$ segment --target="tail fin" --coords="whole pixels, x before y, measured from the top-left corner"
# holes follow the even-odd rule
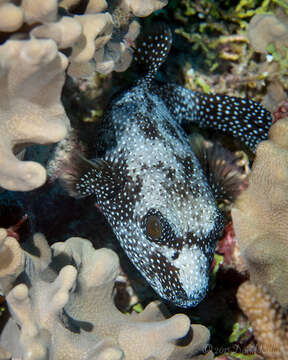
[[[148,83],[154,78],[160,67],[166,59],[170,50],[172,42],[172,34],[170,29],[167,24],[162,23],[158,23],[153,25],[149,33],[139,34],[141,35],[137,38],[136,47],[134,50],[134,58],[136,62],[139,66],[141,70],[144,74],[144,78]]]

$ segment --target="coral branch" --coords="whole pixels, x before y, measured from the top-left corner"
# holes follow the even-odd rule
[[[69,74],[80,76],[87,72],[98,71],[106,74],[114,70],[123,71],[127,69],[132,59],[131,45],[139,33],[139,25],[133,15],[146,16],[167,4],[167,0],[150,0],[146,2],[130,1],[121,1],[107,10],[107,1],[61,1],[59,6],[57,0],[23,0],[19,6],[14,5],[14,1],[4,0],[0,2],[0,114],[0,186],[6,189],[16,191],[28,191],[44,185],[46,178],[46,172],[42,165],[32,161],[22,161],[16,157],[24,148],[31,144],[47,144],[57,142],[64,138],[70,125],[61,102],[61,93],[65,78],[65,71],[69,63]],[[69,57],[64,55],[59,49],[71,49]],[[94,67],[88,65],[88,61],[95,59]]]
[[[260,352],[264,355],[266,360],[283,360],[287,359],[288,353],[288,344],[287,317],[277,301],[262,287],[255,285],[248,281],[240,286],[237,293],[237,297],[239,304],[243,311],[247,316],[253,328],[255,336],[258,342]]]
[[[63,243],[55,243],[51,251],[42,235],[37,233],[34,237],[34,244],[39,250],[40,258],[22,251],[26,259],[24,282],[12,288],[7,297],[7,302],[13,318],[5,328],[0,341],[15,356],[20,353],[23,359],[40,359],[105,359],[117,360],[124,359],[142,360],[150,358],[159,360],[170,359],[183,359],[187,357],[196,359],[199,353],[204,352],[209,338],[209,331],[201,325],[190,325],[190,319],[185,314],[178,314],[166,320],[156,304],[151,304],[139,315],[128,316],[123,314],[115,307],[112,296],[115,280],[119,272],[119,261],[117,255],[109,249],[94,250],[90,242],[80,238],[71,238]],[[212,360],[213,354],[209,352],[200,358]],[[179,340],[185,338],[186,345],[178,345]],[[19,333],[16,323],[20,329],[20,337],[15,334]]]
[[[2,293],[7,293],[12,287],[13,282],[17,277],[23,270],[24,266],[24,255],[22,250],[18,242],[14,237],[8,236],[7,230],[0,228],[0,289]]]

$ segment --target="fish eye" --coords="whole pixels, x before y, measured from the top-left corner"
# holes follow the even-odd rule
[[[154,240],[161,238],[162,234],[162,226],[160,220],[157,215],[149,215],[147,219],[146,226],[146,235]]]
[[[148,241],[153,242],[156,244],[163,246],[174,246],[175,241],[176,237],[175,234],[166,218],[164,217],[160,211],[154,208],[150,208],[146,214],[141,220],[140,225],[142,229],[143,233]]]

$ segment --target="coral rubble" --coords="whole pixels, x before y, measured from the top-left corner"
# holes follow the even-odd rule
[[[104,249],[95,250],[89,241],[81,238],[71,238],[62,243],[55,243],[50,249],[43,235],[37,233],[34,237],[34,244],[40,256],[31,255],[31,253],[22,251],[25,261],[22,265],[25,276],[20,275],[16,285],[5,295],[12,317],[7,324],[1,336],[1,346],[16,356],[27,359],[60,359],[183,359],[188,357],[195,359],[213,359],[211,352],[201,355],[209,339],[209,331],[202,325],[190,325],[190,319],[185,314],[178,314],[166,320],[156,304],[151,302],[141,314],[124,315],[116,308],[113,301],[113,291],[114,283],[119,271],[118,257],[112,250]],[[10,289],[14,282],[11,278]]]
[[[27,191],[41,186],[46,180],[46,172],[43,166],[32,161],[23,162],[16,155],[30,144],[45,144],[57,142],[64,138],[69,128],[69,122],[60,99],[67,66],[70,74],[80,75],[89,68],[106,74],[114,70],[119,71],[126,70],[132,59],[131,45],[139,33],[139,25],[134,16],[145,16],[167,4],[166,0],[151,0],[145,4],[135,1],[121,1],[116,5],[102,2],[88,1],[64,1],[48,0],[44,2],[40,0],[23,0],[19,6],[13,1],[6,0],[0,2],[0,96],[0,185],[8,190]],[[88,66],[88,62],[94,60],[94,67]]]
[[[287,32],[288,18],[287,5],[285,1],[247,1],[239,0],[234,2],[228,1],[224,4],[207,0],[199,2],[192,1],[181,1],[174,14],[179,26],[175,31],[191,43],[191,47],[186,50],[194,56],[192,62],[187,55],[186,65],[182,69],[184,76],[185,86],[193,90],[208,92],[224,93],[235,96],[249,97],[262,103],[266,109],[272,112],[279,103],[285,100],[288,88],[287,55]],[[209,73],[205,75],[205,67],[209,69]],[[200,51],[201,56],[197,56]]]
[[[255,161],[254,161],[248,187],[238,198],[232,211],[232,214],[236,235],[239,241],[241,252],[248,266],[252,281],[267,287],[270,292],[275,296],[282,306],[287,305],[288,294],[287,277],[288,279],[287,246],[288,216],[287,207],[288,209],[288,176],[287,172],[288,164],[288,140],[287,136],[288,132],[288,118],[286,117],[274,123],[269,132],[269,140],[261,142],[257,148]]]
[[[250,22],[247,31],[247,35],[252,46],[255,51],[264,55],[262,59],[265,59],[260,65],[261,72],[265,77],[268,82],[267,93],[263,100],[266,107],[273,111],[278,104],[287,98],[285,92],[288,90],[287,54],[288,38],[288,29],[287,14],[278,11],[276,14],[258,14],[253,17]]]
[[[287,359],[288,353],[288,332],[287,323],[288,319],[280,305],[263,287],[257,286],[249,281],[245,281],[239,288],[237,293],[237,297],[239,304],[243,311],[247,316],[253,328],[258,344],[258,351],[264,355],[265,359],[270,360],[283,360]]]

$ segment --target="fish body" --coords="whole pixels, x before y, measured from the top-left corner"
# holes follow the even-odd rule
[[[153,80],[159,67],[168,54],[171,44],[171,35],[169,29],[163,28],[143,39],[135,51],[138,62],[146,73],[132,88],[124,92],[114,100],[105,114],[99,142],[99,151],[91,162],[82,158],[75,159],[76,174],[70,184],[71,192],[79,196],[95,196],[97,204],[109,221],[120,244],[136,267],[160,296],[180,307],[196,306],[205,296],[208,288],[209,271],[217,241],[223,232],[223,217],[216,204],[217,193],[190,145],[189,140],[181,125],[182,121],[187,120],[198,123],[202,127],[209,126],[225,131],[230,125],[232,133],[238,127],[237,122],[244,124],[251,115],[239,117],[241,111],[235,103],[240,104],[241,99],[203,95],[188,90],[173,84],[160,85]],[[250,115],[249,104],[255,107],[257,121],[270,123],[269,114],[257,104],[249,100],[245,112]],[[252,149],[262,137],[267,136],[267,131],[258,126],[262,130],[251,138],[243,136]],[[231,111],[239,112],[233,126]],[[218,128],[222,120],[224,129]],[[221,121],[217,121],[217,117],[221,117]]]
[[[204,297],[208,284],[208,272],[215,248],[216,241],[222,231],[223,225],[222,217],[215,203],[215,199],[197,158],[192,151],[185,133],[172,117],[165,104],[158,95],[147,91],[146,87],[139,85],[124,94],[113,104],[110,115],[115,129],[116,146],[105,153],[104,160],[117,167],[118,176],[125,179],[123,186],[104,212],[122,246],[130,258],[160,296],[179,305],[195,305]],[[153,236],[153,227],[157,227],[159,221],[161,230]],[[152,230],[146,224],[152,219]],[[135,114],[128,118],[127,114]]]

